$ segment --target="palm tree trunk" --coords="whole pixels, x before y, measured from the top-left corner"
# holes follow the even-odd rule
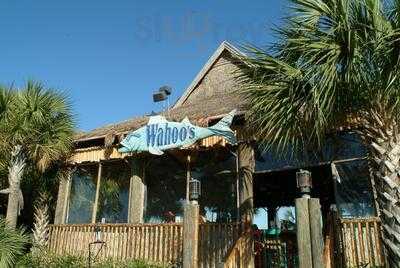
[[[364,139],[371,147],[370,154],[370,165],[372,181],[378,214],[381,219],[383,229],[382,231],[383,241],[387,254],[390,267],[400,267],[400,172],[400,138],[399,127],[395,120],[386,112],[374,110],[370,112],[370,116],[366,117],[364,124],[365,128],[361,134]]]
[[[25,166],[26,164],[26,160],[23,154],[20,146],[15,146],[11,152],[12,156],[9,165],[9,172],[8,176],[9,184],[9,192],[7,212],[6,217],[7,225],[12,228],[15,228],[17,224],[17,219],[23,206],[23,199],[22,192],[20,188],[20,184]]]

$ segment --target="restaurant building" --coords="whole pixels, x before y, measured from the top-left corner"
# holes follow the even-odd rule
[[[239,86],[234,77],[239,68],[242,53],[227,42],[223,42],[209,59],[182,95],[172,107],[156,116],[142,116],[75,135],[75,151],[69,161],[70,177],[60,182],[54,225],[50,225],[49,248],[59,253],[88,255],[89,244],[95,241],[100,229],[102,245],[97,248],[98,258],[142,259],[157,263],[178,265],[182,263],[183,249],[183,209],[189,198],[189,185],[191,178],[201,182],[201,194],[199,198],[199,224],[197,262],[202,267],[298,267],[296,238],[295,199],[300,196],[296,181],[296,174],[301,168],[310,171],[312,178],[311,196],[319,199],[323,223],[324,261],[327,267],[383,266],[385,262],[380,235],[380,223],[376,215],[366,159],[367,151],[351,128],[343,128],[332,134],[322,150],[302,152],[294,155],[288,147],[287,154],[279,155],[261,148],[252,134],[246,131],[246,102],[239,92]],[[246,233],[246,227],[260,211],[267,211],[267,225]]]

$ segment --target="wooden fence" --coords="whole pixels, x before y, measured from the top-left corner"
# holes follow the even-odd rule
[[[122,259],[142,259],[150,262],[168,264],[182,262],[183,238],[183,226],[179,224],[94,224],[65,224],[61,225],[50,225],[49,242],[49,249],[58,254],[65,254],[78,255],[87,257],[89,250],[89,243],[96,241],[95,234],[96,227],[100,228],[101,232],[101,240],[105,242],[102,248],[100,244],[93,246],[93,254],[99,253],[99,259],[109,258]],[[199,225],[199,249],[198,253],[199,267],[216,267],[222,263],[233,247],[240,236],[243,229],[243,225],[239,223],[216,224],[212,223],[208,223]]]
[[[100,225],[89,224],[81,225],[70,224],[66,225],[50,225],[49,244],[49,249],[58,254],[66,254],[87,256],[89,251],[89,243],[95,241],[95,229],[97,225],[101,231],[101,239],[106,243],[102,246],[101,244],[95,245],[94,254],[99,253],[99,258],[132,259],[141,259],[156,263],[176,263],[181,262],[182,256],[182,234],[183,228],[181,224],[142,224],[138,225],[126,224],[98,224]]]
[[[223,266],[225,268],[232,268],[251,267],[251,263],[254,259],[252,242],[253,244],[252,234],[250,230],[246,230],[248,231],[243,232],[229,252],[224,261]]]
[[[367,219],[340,219],[339,235],[337,238],[341,252],[339,252],[342,256],[342,267],[384,267],[385,263],[385,259],[383,251],[383,247],[381,237],[381,227],[379,218],[369,218]]]
[[[199,229],[198,262],[198,268],[212,268],[219,267],[225,260],[227,256],[230,252],[234,246],[239,237],[241,236],[244,229],[244,225],[240,223],[234,223],[218,224],[209,223],[205,224],[200,224]]]

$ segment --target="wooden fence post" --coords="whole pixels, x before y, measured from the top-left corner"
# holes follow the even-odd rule
[[[61,179],[59,183],[59,189],[57,199],[54,221],[55,224],[64,224],[66,221],[66,215],[67,205],[69,197],[69,191],[71,178],[71,174],[69,174],[67,178],[61,178]]]
[[[310,198],[308,201],[309,210],[310,232],[311,242],[313,267],[317,268],[320,267],[324,267],[323,258],[323,252],[324,244],[323,246],[322,226],[321,219],[322,219],[320,202],[318,198]]]
[[[130,181],[129,198],[128,211],[128,223],[143,223],[145,212],[147,185],[144,176],[144,169],[143,165],[144,163],[143,159],[137,158],[133,158],[130,162],[132,170]]]
[[[299,268],[312,268],[312,251],[311,247],[310,224],[309,209],[308,202],[309,198],[298,198],[295,200],[296,214],[297,237],[299,260]]]
[[[191,202],[186,204],[184,210],[183,233],[183,268],[198,268],[198,235],[199,213],[199,206],[196,202]]]

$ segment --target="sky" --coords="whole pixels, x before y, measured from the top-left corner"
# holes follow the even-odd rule
[[[273,40],[271,29],[284,16],[287,3],[283,1],[252,0],[250,4],[244,1],[224,0],[181,1],[127,0],[110,1],[100,0],[70,0],[66,1],[42,0],[1,0],[0,5],[0,84],[21,87],[30,79],[43,82],[46,86],[67,92],[71,98],[79,129],[88,130],[104,125],[159,110],[159,104],[152,103],[152,93],[165,84],[170,86],[174,89],[170,102],[174,103],[222,41],[227,40],[237,45],[250,43],[262,46]]]
[[[262,47],[273,40],[272,27],[280,24],[282,18],[286,13],[287,2],[275,0],[270,1],[262,0],[242,1],[234,0],[170,1],[107,0],[68,0],[63,1],[45,0],[1,0],[0,8],[0,83],[8,86],[21,87],[29,80],[39,81],[48,87],[64,91],[70,96],[80,130],[88,130],[105,125],[160,110],[160,105],[152,103],[152,93],[165,84],[174,90],[169,102],[175,102],[223,40],[239,45],[251,43]],[[259,224],[265,226],[265,213],[261,213],[255,221]]]

